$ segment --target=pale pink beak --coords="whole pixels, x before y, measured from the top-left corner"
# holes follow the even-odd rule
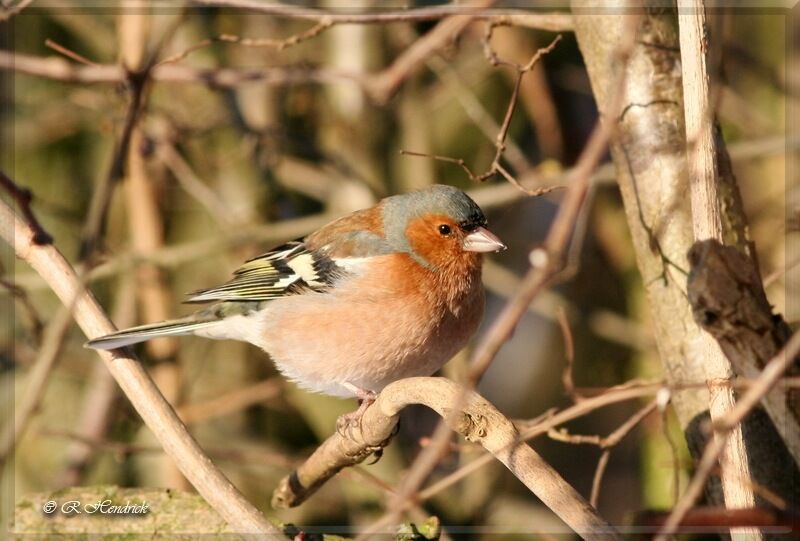
[[[464,238],[463,249],[467,251],[482,253],[495,252],[507,249],[500,239],[484,227],[478,227]]]

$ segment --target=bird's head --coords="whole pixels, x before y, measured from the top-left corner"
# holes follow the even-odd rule
[[[384,231],[390,244],[399,250],[407,252],[426,266],[440,268],[465,258],[479,260],[477,254],[503,250],[507,247],[486,228],[486,219],[482,211],[474,201],[461,190],[448,185],[434,185],[426,189],[387,198],[383,206]]]

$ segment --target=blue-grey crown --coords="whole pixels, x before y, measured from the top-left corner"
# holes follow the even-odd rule
[[[409,221],[417,216],[428,214],[442,214],[451,218],[463,228],[469,230],[486,224],[485,216],[478,205],[463,191],[451,186],[437,184],[424,189],[406,194],[398,195],[387,198],[383,207],[383,220],[386,237],[390,244],[397,249],[404,251],[411,251],[405,236],[405,228]]]

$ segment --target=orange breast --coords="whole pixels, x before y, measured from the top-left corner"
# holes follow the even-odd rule
[[[394,254],[377,258],[364,274],[343,283],[332,292],[299,295],[270,302],[263,314],[263,341],[259,345],[269,353],[281,371],[304,387],[334,395],[352,396],[341,384],[346,382],[376,392],[392,381],[406,377],[432,374],[463,347],[476,330],[482,317],[484,304],[479,265],[453,283],[443,283],[447,278],[418,264],[406,255]]]

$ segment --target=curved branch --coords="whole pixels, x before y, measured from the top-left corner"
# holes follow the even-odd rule
[[[272,503],[273,507],[292,507],[300,504],[343,468],[362,462],[366,457],[387,444],[396,426],[399,412],[410,404],[421,404],[431,408],[449,422],[451,428],[470,441],[479,443],[500,461],[558,516],[579,534],[588,539],[616,539],[617,535],[612,527],[596,513],[589,503],[532,449],[522,440],[513,424],[489,402],[478,394],[468,390],[445,378],[417,377],[397,381],[387,386],[363,415],[360,426],[354,428],[347,437],[337,433],[328,438],[297,470],[282,480],[273,494]],[[451,406],[461,400],[464,405],[460,412],[453,414]]]
[[[241,494],[211,461],[187,430],[136,358],[126,349],[110,351],[97,351],[107,367],[146,424],[181,471],[208,503],[238,532],[251,535],[278,534],[282,533],[266,520]],[[30,264],[43,277],[65,306],[72,306],[75,320],[89,338],[115,331],[113,325],[91,294],[83,288],[71,266],[52,244],[38,245],[33,242],[35,231],[15,214],[14,210],[3,200],[0,204],[0,236],[15,249],[16,255]]]

